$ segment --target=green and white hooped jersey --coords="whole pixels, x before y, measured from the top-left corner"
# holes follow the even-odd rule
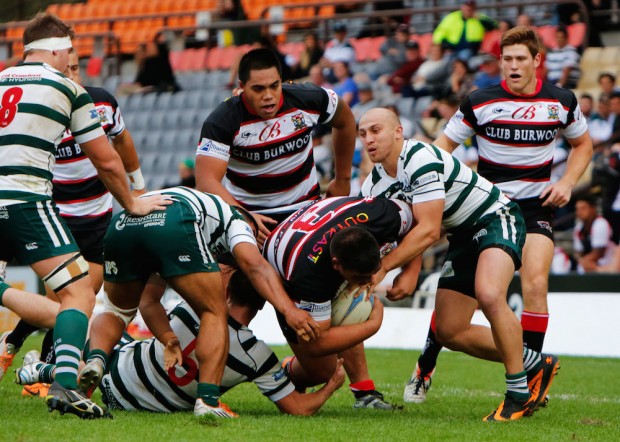
[[[430,144],[411,139],[405,141],[399,158],[396,177],[390,177],[381,164],[376,164],[362,186],[361,192],[362,196],[378,196],[406,201],[411,204],[421,203],[444,198],[443,228],[452,233],[472,227],[483,216],[504,207],[510,201],[496,186],[473,171],[449,153]]]
[[[183,356],[183,367],[177,366],[167,372],[163,369],[163,345],[154,338],[143,341],[133,341],[118,348],[118,359],[113,359],[108,373],[104,376],[100,387],[110,408],[120,408],[128,410],[147,410],[161,412],[169,412],[192,409],[197,395],[198,364],[195,353],[196,338],[199,330],[199,319],[186,302],[182,302],[173,309],[169,316],[172,329],[179,339]],[[263,341],[257,339],[250,329],[229,318],[228,323],[230,346],[222,381],[222,393],[243,382],[254,382],[262,393],[275,403],[293,392],[294,386],[283,370],[276,355]]]
[[[0,206],[4,206],[31,201],[41,201],[51,199],[52,180],[56,148],[66,129],[70,129],[76,141],[81,144],[105,135],[91,98],[84,89],[47,64],[41,63],[24,63],[0,72]]]
[[[219,196],[198,191],[190,188],[179,186],[150,192],[144,195],[162,194],[169,195],[175,200],[187,206],[195,213],[198,226],[204,231],[205,238],[208,249],[213,253],[220,254],[231,252],[236,245],[243,242],[257,244],[252,230],[243,217]]]

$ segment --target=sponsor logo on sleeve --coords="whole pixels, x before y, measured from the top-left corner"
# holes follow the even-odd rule
[[[276,372],[272,375],[273,379],[277,382],[284,378],[286,374],[284,369],[282,368]]]
[[[229,153],[227,147],[224,145],[207,138],[202,138],[197,148],[197,153],[208,154],[213,156],[224,157],[228,157]]]
[[[411,190],[424,185],[434,182],[439,182],[439,176],[437,172],[435,171],[431,171],[421,176],[412,184],[411,189]],[[410,189],[404,189],[406,191]]]

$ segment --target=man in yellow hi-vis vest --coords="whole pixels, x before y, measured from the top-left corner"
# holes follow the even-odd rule
[[[458,58],[466,60],[477,54],[483,39],[486,31],[497,28],[497,24],[494,20],[487,16],[482,14],[476,13],[476,4],[475,0],[466,0],[461,5],[460,10],[454,11],[445,16],[434,31],[432,40],[434,44],[442,44],[448,49],[452,50],[453,58]]]

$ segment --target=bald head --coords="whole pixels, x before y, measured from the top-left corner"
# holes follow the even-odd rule
[[[381,124],[387,128],[394,129],[401,125],[398,116],[392,111],[386,108],[373,108],[364,113],[360,119],[359,124],[359,129],[365,128],[366,130],[370,127],[375,124]]]

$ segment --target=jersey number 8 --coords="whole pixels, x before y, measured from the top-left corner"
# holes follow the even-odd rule
[[[0,127],[6,127],[12,122],[15,117],[17,110],[18,104],[21,99],[23,94],[23,90],[18,87],[12,87],[7,90],[3,95],[0,101]]]

